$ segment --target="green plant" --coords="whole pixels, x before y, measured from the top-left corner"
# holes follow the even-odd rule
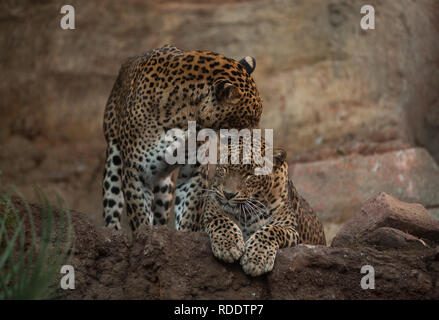
[[[72,232],[69,212],[61,209],[61,202],[58,197],[59,208],[57,219],[50,203],[45,195],[40,193],[41,212],[39,228],[36,228],[34,217],[27,202],[20,196],[24,210],[19,211],[14,204],[10,192],[0,196],[0,299],[46,299],[53,298],[58,287],[56,283],[60,276],[60,269],[63,264],[67,264],[70,257],[71,239]],[[56,219],[58,223],[58,229],[56,225]]]

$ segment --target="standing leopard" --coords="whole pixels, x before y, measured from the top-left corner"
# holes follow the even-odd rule
[[[130,58],[123,64],[106,105],[104,113],[104,133],[107,145],[103,185],[104,218],[107,227],[120,229],[121,214],[125,205],[131,231],[136,232],[141,224],[167,224],[174,191],[171,175],[176,167],[180,167],[175,189],[175,200],[176,230],[194,230],[199,227],[199,221],[190,213],[198,211],[201,204],[199,197],[206,185],[206,168],[198,164],[184,165],[170,165],[165,160],[165,152],[170,142],[165,138],[167,130],[178,128],[187,131],[188,121],[196,121],[197,129],[210,128],[217,130],[221,128],[251,128],[258,125],[262,111],[262,100],[251,75],[255,67],[255,60],[247,56],[238,62],[217,53],[206,51],[183,51],[171,45],[166,45],[160,48],[149,51],[143,55]]]
[[[201,213],[202,227],[209,236],[214,256],[224,261],[231,263],[239,259],[244,271],[251,276],[257,276],[272,270],[278,248],[291,247],[301,243],[326,245],[325,235],[322,224],[309,205],[298,193],[288,175],[288,166],[286,160],[286,152],[281,149],[274,149],[271,165],[272,169],[268,174],[255,174],[255,169],[260,163],[253,150],[260,150],[263,157],[266,149],[264,138],[253,140],[251,148],[243,148],[243,140],[238,144],[229,146],[229,152],[234,148],[244,157],[251,157],[251,164],[231,164],[217,165],[214,177],[207,195],[205,206]]]

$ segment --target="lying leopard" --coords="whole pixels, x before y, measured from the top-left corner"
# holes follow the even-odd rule
[[[103,183],[103,202],[106,227],[120,229],[121,214],[125,204],[130,227],[135,233],[141,224],[167,224],[174,190],[171,174],[178,165],[170,165],[165,159],[165,153],[169,143],[166,138],[166,133],[170,128],[187,130],[189,121],[196,121],[197,129],[210,128],[217,130],[223,128],[250,128],[258,125],[262,111],[262,101],[251,74],[255,68],[255,60],[249,56],[237,61],[219,54],[207,51],[183,51],[173,46],[165,45],[164,47],[152,50],[143,55],[128,59],[122,66],[107,103],[104,114],[104,133],[107,144],[106,159]],[[180,165],[179,175],[175,187],[175,201],[176,229],[181,230],[198,230],[200,222],[191,213],[199,210],[201,204],[200,197],[206,185],[206,168],[197,164]]]
[[[268,175],[255,175],[255,169],[258,164],[253,155],[251,164],[232,164],[218,165],[209,190],[202,216],[202,227],[209,235],[214,256],[224,261],[231,263],[239,259],[244,271],[251,276],[257,276],[268,272],[272,270],[278,248],[291,247],[301,243],[326,245],[326,241],[322,224],[306,201],[299,195],[288,175],[288,166],[286,160],[286,153],[280,149],[275,149],[273,153],[272,170]],[[265,141],[253,143],[253,148],[259,143],[264,155]],[[241,138],[240,152],[243,151]]]

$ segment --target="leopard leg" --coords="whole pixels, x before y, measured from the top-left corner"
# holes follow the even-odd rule
[[[152,225],[153,223],[153,214],[152,210],[153,196],[152,187],[145,183],[145,179],[143,173],[145,169],[141,167],[129,159],[128,161],[124,161],[124,166],[122,171],[123,191],[124,197],[126,204],[126,209],[129,225],[134,234],[135,234],[141,224]]]
[[[176,185],[175,198],[175,205],[174,209],[175,215],[175,229],[183,231],[199,231],[201,227],[200,224],[200,219],[202,207],[207,194],[208,179],[207,174],[207,166],[197,164],[195,165],[187,165],[180,168]]]
[[[155,184],[153,189],[154,197],[153,206],[154,218],[153,225],[162,225],[167,224],[169,217],[170,212],[172,208],[171,207],[173,197],[174,187],[174,183],[172,180],[172,174],[166,177],[158,180]]]
[[[209,235],[212,251],[215,257],[225,262],[232,263],[236,261],[244,254],[245,246],[243,235],[241,230],[236,223],[226,216],[221,213],[222,209],[218,207],[218,205],[214,199],[208,199],[203,210],[202,225],[203,229]]]
[[[115,140],[110,140],[107,147],[106,158],[103,181],[103,207],[104,211],[103,213],[105,221],[105,225],[110,228],[114,228],[117,230],[121,229],[120,222],[124,204],[124,199],[122,191],[122,179],[121,175],[122,171],[122,165],[119,148]]]
[[[273,268],[277,251],[280,248],[296,246],[300,241],[300,237],[294,226],[268,225],[255,232],[246,242],[245,247],[245,253],[241,258],[240,262],[245,273],[252,276],[258,276],[271,271]]]

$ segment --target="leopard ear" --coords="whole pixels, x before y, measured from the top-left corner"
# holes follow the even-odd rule
[[[256,66],[256,62],[254,58],[250,56],[245,56],[247,57],[242,58],[239,62],[245,69],[248,73],[249,74],[250,74],[254,71]]]
[[[273,150],[273,161],[275,166],[278,167],[282,166],[286,159],[287,154],[285,150],[281,148],[277,148]]]
[[[216,93],[217,99],[221,102],[232,104],[236,104],[241,98],[241,94],[238,88],[234,85],[230,83],[226,82],[223,82],[216,86]]]

